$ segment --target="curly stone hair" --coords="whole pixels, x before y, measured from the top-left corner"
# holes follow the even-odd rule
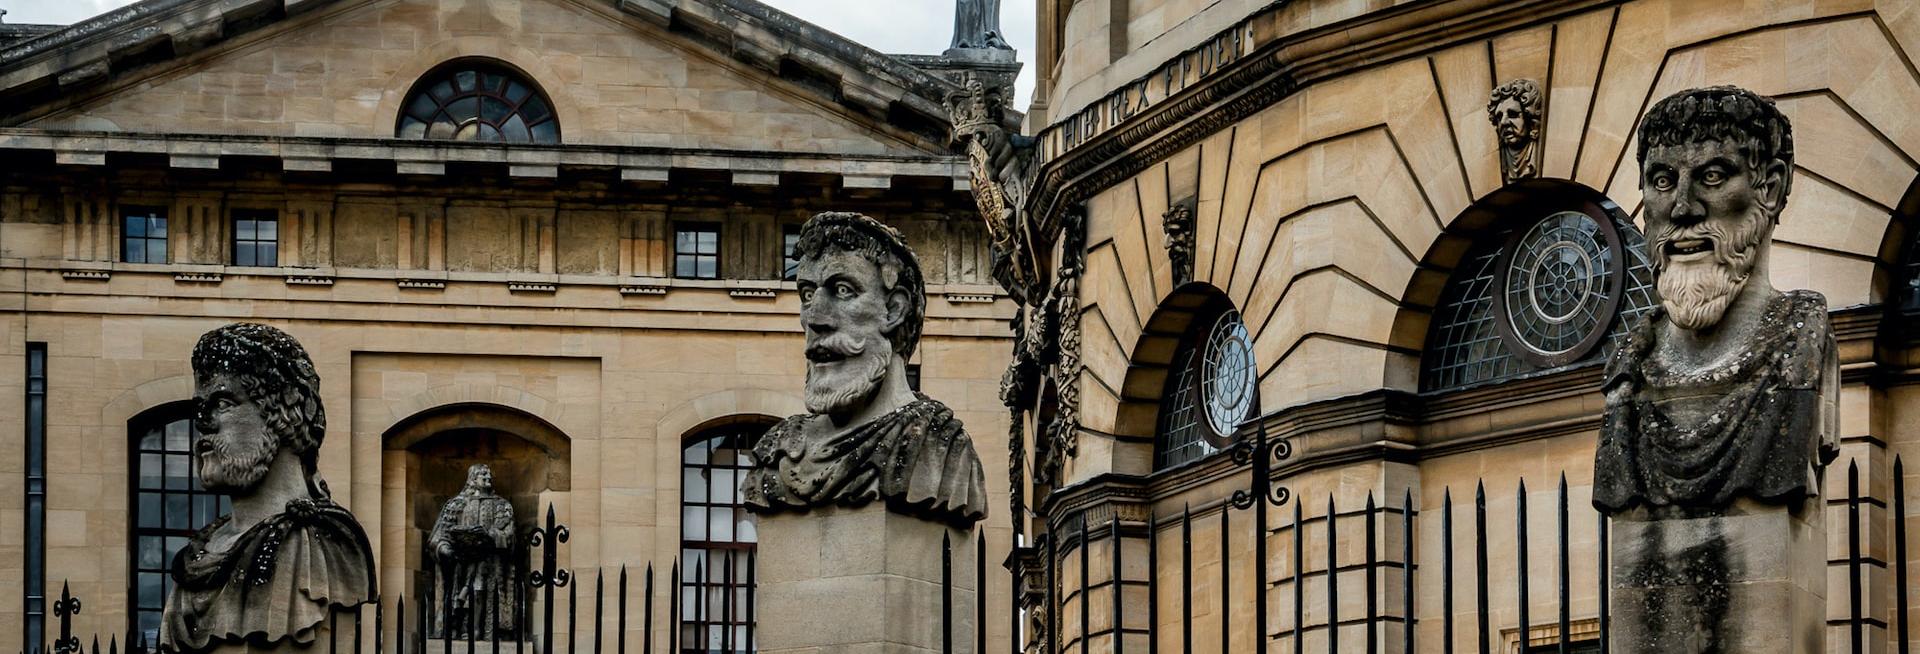
[[[1512,79],[1492,90],[1486,109],[1489,119],[1496,122],[1499,118],[1498,108],[1501,103],[1509,98],[1517,100],[1528,116],[1530,128],[1529,134],[1537,137],[1542,113],[1542,92],[1537,83],[1530,79]]]
[[[863,214],[847,212],[827,212],[818,214],[802,225],[795,248],[795,258],[800,259],[824,255],[831,249],[861,254],[880,267],[883,279],[890,285],[888,291],[901,289],[906,290],[909,301],[903,323],[889,337],[895,351],[903,360],[911,357],[922,334],[925,305],[925,287],[919,262],[899,231]]]
[[[234,323],[206,333],[199,340],[192,353],[191,365],[198,380],[220,373],[232,374],[251,401],[261,408],[267,423],[281,445],[298,454],[310,474],[324,436],[326,420],[319,391],[319,378],[306,351],[293,337],[276,328],[258,323]]]
[[[1759,171],[1775,160],[1781,161],[1789,172],[1787,187],[1782,189],[1782,200],[1789,191],[1794,156],[1790,121],[1776,106],[1771,99],[1732,85],[1685,90],[1662,99],[1649,110],[1639,127],[1638,161],[1644,168],[1650,148],[1705,142],[1726,142],[1736,145],[1744,156],[1750,171]]]

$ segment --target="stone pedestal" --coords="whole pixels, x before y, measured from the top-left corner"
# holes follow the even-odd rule
[[[758,516],[757,619],[756,639],[761,653],[931,654],[942,651],[942,535],[952,538],[951,624],[955,653],[974,652],[975,578],[974,530],[955,530],[940,524],[889,512],[879,503],[859,508],[824,508],[802,513]]]
[[[1610,534],[1612,645],[1614,652],[1676,654],[1729,652],[1795,654],[1824,651],[1826,562],[1824,522],[1818,497],[1792,508],[1741,500],[1722,512],[1637,509],[1613,516]]]

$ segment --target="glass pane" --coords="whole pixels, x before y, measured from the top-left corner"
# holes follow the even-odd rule
[[[741,511],[736,514],[736,542],[749,543],[757,543],[757,526],[755,516],[749,512]]]
[[[131,238],[135,238],[144,237],[146,233],[146,220],[144,216],[129,216],[125,218],[124,232],[124,236]]]
[[[695,257],[691,255],[676,255],[675,276],[680,277],[695,277],[699,275],[695,264]]]
[[[717,258],[711,257],[700,257],[698,263],[697,274],[698,278],[711,279],[717,278]]]
[[[165,569],[169,563],[166,559],[164,549],[164,539],[160,537],[148,536],[141,536],[139,540],[137,551],[137,568],[149,570]]]
[[[427,138],[434,139],[444,139],[451,138],[455,132],[455,124],[443,117],[441,119],[431,124],[427,130]]]
[[[717,232],[705,231],[698,234],[698,253],[703,254],[717,254]]]
[[[533,141],[541,143],[558,143],[558,133],[557,122],[551,121],[534,125],[531,129]]]
[[[516,81],[509,83],[504,96],[511,102],[517,105],[521,103],[530,93],[530,88]]]
[[[733,510],[724,508],[709,508],[708,513],[711,531],[710,540],[724,542],[733,540]]]
[[[731,466],[738,465],[737,458],[738,450],[731,447],[723,447],[714,451],[713,464]],[[723,439],[714,439],[720,441]]]
[[[463,92],[468,92],[476,89],[478,71],[468,70],[464,70],[455,73],[454,80],[458,89]]]
[[[501,127],[501,132],[504,139],[509,142],[527,142],[532,138],[525,122],[519,115],[515,114],[506,121]]]
[[[706,540],[706,517],[704,509],[700,507],[683,507],[682,523],[684,540]]]
[[[481,105],[481,116],[484,121],[494,124],[498,124],[505,120],[511,111],[511,107],[501,100],[494,98],[485,98]]]
[[[256,228],[256,221],[249,219],[239,219],[235,221],[234,237],[239,240],[251,240],[255,238]]]
[[[162,524],[162,497],[160,493],[143,492],[139,494],[137,527],[142,528],[160,528]]]
[[[413,117],[409,117],[404,120],[402,125],[397,132],[397,136],[401,138],[416,139],[425,137],[426,131],[426,123]]]
[[[496,142],[501,140],[501,134],[493,125],[483,123],[478,125],[478,131],[477,140],[489,142]]]
[[[147,453],[140,455],[139,472],[139,487],[143,489],[159,489],[164,487],[164,466],[163,455]]]
[[[450,81],[442,80],[431,88],[429,92],[431,96],[443,103],[453,96],[453,89]]]
[[[256,265],[263,266],[277,266],[277,243],[271,242],[256,245]]]
[[[163,430],[148,430],[141,438],[139,442],[138,449],[145,450],[160,450],[162,445]]]
[[[691,231],[676,231],[675,248],[676,253],[683,252],[694,252],[697,240],[696,233]]]
[[[193,528],[190,522],[191,517],[189,504],[190,496],[185,494],[175,493],[166,495],[165,508],[165,528],[185,530]]]
[[[167,262],[166,247],[166,241],[163,239],[150,239],[146,239],[146,254],[145,263],[151,263],[158,264]]]
[[[537,97],[531,97],[521,104],[519,113],[524,116],[530,124],[540,124],[548,118],[550,111],[545,102]]]
[[[705,464],[708,460],[708,442],[704,441],[686,447],[683,454],[683,462],[690,464]]]
[[[707,502],[709,497],[707,490],[707,480],[702,477],[703,470],[694,468],[684,468],[682,489],[684,494],[683,502]]]
[[[255,249],[252,243],[239,243],[235,245],[234,254],[234,265],[239,266],[252,266],[256,265]]]
[[[277,219],[263,219],[257,221],[257,238],[266,241],[277,241]]]
[[[166,560],[171,561],[171,559],[177,552],[186,547],[187,542],[187,538],[183,536],[170,536],[166,538],[165,551]]]
[[[439,109],[439,104],[429,95],[424,94],[415,97],[408,105],[406,113],[408,119],[415,122],[424,123],[431,120]]]
[[[168,234],[168,219],[164,217],[154,216],[148,217],[147,236],[150,238],[165,238]]]
[[[191,450],[190,436],[191,432],[189,420],[177,420],[167,424],[165,428],[166,436],[166,449],[178,452],[186,452]]]
[[[171,489],[186,490],[191,477],[191,460],[189,455],[181,454],[168,454],[166,458],[166,488]]]
[[[193,528],[198,528],[207,525],[216,517],[215,513],[217,502],[214,496],[208,495],[197,495],[192,498],[193,511],[192,522]]]
[[[159,609],[163,607],[164,595],[163,581],[165,577],[165,573],[145,573],[139,575],[138,579],[140,608],[146,608]]]
[[[711,470],[711,481],[712,495],[716,503],[737,504],[741,501],[738,495],[738,483],[735,470],[725,469]]]

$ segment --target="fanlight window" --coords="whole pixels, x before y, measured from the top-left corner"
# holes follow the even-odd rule
[[[1165,387],[1156,439],[1155,470],[1179,466],[1199,459],[1225,448],[1241,424],[1253,415],[1257,407],[1257,370],[1253,356],[1251,336],[1238,312],[1228,308],[1217,307],[1199,312],[1175,357]]]
[[[1437,391],[1514,378],[1575,364],[1604,360],[1635,319],[1655,306],[1653,279],[1643,236],[1609,203],[1604,207],[1590,204],[1559,211],[1538,211],[1531,220],[1510,222],[1507,228],[1487,235],[1470,249],[1443,289],[1432,317],[1422,369],[1421,390]]]
[[[403,138],[492,142],[555,143],[560,142],[560,126],[549,100],[534,84],[506,68],[481,61],[460,61],[438,69],[417,83],[403,106],[396,128],[396,136]]]

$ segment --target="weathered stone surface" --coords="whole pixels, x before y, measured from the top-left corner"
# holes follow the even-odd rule
[[[1613,646],[1620,652],[1701,653],[1708,652],[1776,653],[1822,652],[1826,580],[1823,513],[1813,499],[1788,508],[1742,499],[1724,511],[1693,513],[1638,509],[1614,516],[1610,538],[1612,557],[1612,590]]]
[[[757,608],[762,627],[756,632],[761,652],[861,652],[917,654],[941,651],[942,539],[947,537],[952,547],[952,627],[958,652],[971,652],[974,604],[972,531],[954,529],[887,510],[878,504],[856,508],[826,507],[807,514],[762,515],[759,520],[760,545]]]

